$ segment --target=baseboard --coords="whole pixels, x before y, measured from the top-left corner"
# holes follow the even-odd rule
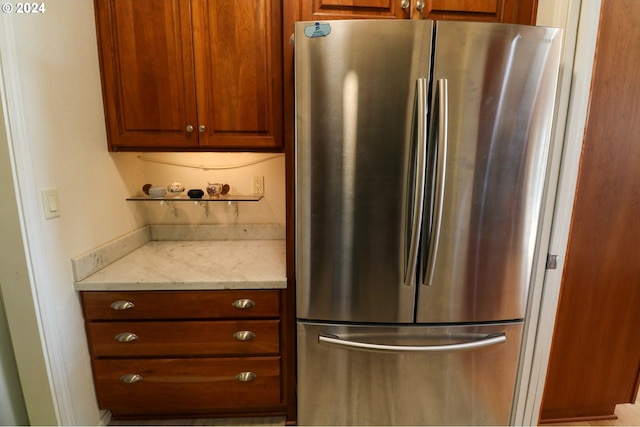
[[[543,410],[539,422],[540,425],[560,423],[578,423],[590,421],[597,421],[618,419],[614,412],[615,412],[616,404],[598,407],[586,408],[558,409],[552,410]]]
[[[112,418],[112,414],[110,411],[106,410],[105,411],[101,411],[102,413],[99,421],[97,425],[97,427],[108,426],[110,423]]]

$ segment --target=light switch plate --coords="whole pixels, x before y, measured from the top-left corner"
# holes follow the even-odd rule
[[[58,190],[55,188],[42,189],[42,196],[44,211],[45,219],[55,218],[60,216],[60,210],[58,194]]]

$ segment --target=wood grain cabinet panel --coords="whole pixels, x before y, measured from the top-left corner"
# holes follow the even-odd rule
[[[103,291],[85,292],[81,294],[85,318],[89,320],[195,319],[255,318],[278,317],[280,312],[280,302],[278,293],[271,290],[233,290],[225,291],[221,290],[216,292],[208,291]]]
[[[514,23],[530,25],[534,25],[537,11],[537,0],[532,0],[299,0],[302,20],[357,19],[414,19],[459,20]]]
[[[99,407],[111,411],[115,418],[140,417],[175,417],[287,415],[289,411],[286,390],[287,350],[284,344],[281,305],[282,290],[212,290],[208,291],[89,291],[81,293],[87,334]]]
[[[401,8],[401,0],[299,0],[302,20],[319,20],[342,19],[385,18],[405,18],[405,10]]]
[[[253,149],[280,149],[282,145],[282,89],[281,0],[94,0],[108,142],[110,151],[128,150],[203,151]]]
[[[537,9],[537,0],[427,0],[425,3],[424,16],[431,19],[458,20],[498,22],[532,25],[535,25]]]
[[[167,321],[160,322],[150,321],[128,322],[93,322],[88,325],[88,333],[91,338],[94,357],[134,357],[163,355],[164,356],[199,356],[265,354],[279,354],[279,320],[244,320],[242,321]]]
[[[204,1],[193,1],[195,59],[197,90],[198,124],[205,127],[204,132],[200,132],[200,147],[257,148],[272,148],[282,146],[282,94],[281,13],[279,1],[269,0],[226,0]]]
[[[186,132],[186,125],[197,123],[191,23],[190,3],[179,0],[95,0],[95,6],[107,133],[110,149],[116,150],[125,147],[198,147],[197,134]]]
[[[603,1],[601,13],[591,87],[590,105],[585,131],[568,243],[550,357],[540,415],[540,423],[550,423],[615,418],[614,410],[617,404],[635,402],[640,384],[640,215],[640,169],[637,164],[640,157],[640,110],[638,102],[640,98],[640,25],[640,3],[636,0]]]
[[[174,359],[102,359],[94,362],[94,372],[97,396],[102,406],[121,416],[174,416],[178,414],[215,414],[216,410],[237,411],[245,415],[250,414],[251,408],[269,408],[279,405],[281,401],[280,357],[255,357],[251,358],[196,358]],[[254,374],[251,380],[246,380],[248,373]],[[238,379],[244,373],[245,381]]]

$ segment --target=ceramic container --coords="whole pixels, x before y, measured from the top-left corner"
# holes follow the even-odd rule
[[[219,197],[222,192],[223,186],[223,184],[219,183],[208,183],[207,187],[206,188],[207,193],[211,198],[215,198]]]
[[[202,198],[204,194],[204,192],[200,189],[190,189],[187,193],[187,194],[189,197],[190,198]]]
[[[179,197],[183,193],[185,189],[184,185],[180,182],[176,180],[173,181],[173,182],[168,185],[167,190],[168,194],[173,197]]]
[[[166,193],[166,189],[164,187],[160,186],[153,186],[148,189],[149,195],[153,198],[161,198],[165,197]]]

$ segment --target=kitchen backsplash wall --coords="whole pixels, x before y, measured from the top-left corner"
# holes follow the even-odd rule
[[[229,195],[253,195],[253,176],[264,176],[264,197],[258,202],[239,202],[235,204],[222,201],[207,203],[208,209],[193,202],[174,202],[173,207],[161,206],[160,202],[128,202],[137,205],[130,207],[136,211],[142,210],[149,224],[285,224],[285,160],[283,154],[273,153],[141,153],[137,156],[142,170],[143,181],[134,186],[137,192],[130,196],[142,195],[142,186],[147,183],[166,187],[174,180],[180,181],[185,187],[184,197],[189,189],[200,189],[205,191],[204,200],[209,199],[206,190],[207,183],[221,183],[230,185]],[[143,207],[137,206],[144,203]]]

